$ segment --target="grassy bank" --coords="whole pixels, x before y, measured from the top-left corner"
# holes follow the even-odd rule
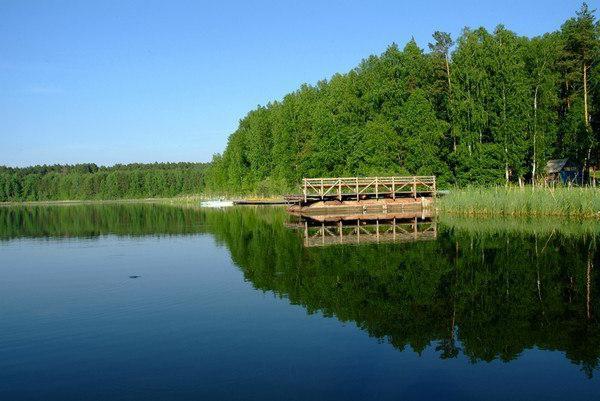
[[[500,217],[513,216],[519,217],[532,216],[547,216],[581,218],[600,218],[600,189],[592,188],[534,188],[529,186],[524,188],[514,187],[507,187],[451,189],[448,194],[440,197],[437,204],[438,210],[444,215],[483,216],[496,216]],[[176,205],[197,205],[203,200],[209,200],[218,198],[217,196],[197,195],[189,195],[164,198],[127,199],[109,200],[78,200],[56,201],[0,202],[0,206],[33,205],[103,204],[118,203],[156,203]],[[244,196],[242,197],[227,197],[231,199],[260,200],[268,200],[281,199],[276,196]]]
[[[92,205],[106,204],[145,203],[149,203],[172,204],[176,205],[181,204],[196,204],[205,199],[201,196],[197,195],[188,195],[184,196],[179,196],[164,198],[135,198],[129,199],[83,200],[59,200],[37,201],[16,201],[0,202],[0,207],[5,206],[24,206],[77,205],[87,204]]]
[[[213,195],[179,195],[181,196],[153,198],[135,198],[113,199],[62,200],[28,201],[16,201],[0,202],[0,207],[5,206],[34,206],[57,205],[73,205],[88,204],[92,205],[101,204],[145,203],[155,203],[175,205],[197,205],[202,201],[220,199],[222,198],[251,201],[280,201],[284,198],[280,196],[226,196],[228,197]]]
[[[558,216],[587,218],[596,217],[600,218],[600,190],[595,188],[581,188],[577,187],[569,188],[542,188],[529,186],[524,188],[512,187],[476,188],[452,189],[449,194],[439,199],[438,207],[441,212],[453,214],[492,216]]]

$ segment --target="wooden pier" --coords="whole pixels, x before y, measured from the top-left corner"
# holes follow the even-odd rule
[[[335,178],[303,178],[301,185],[301,194],[285,196],[285,201],[291,204],[290,211],[300,213],[326,209],[338,209],[375,208],[385,210],[390,207],[423,207],[430,204],[436,196],[436,176],[394,176],[392,177],[357,177]]]

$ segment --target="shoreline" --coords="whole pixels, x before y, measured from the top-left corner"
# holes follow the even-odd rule
[[[516,218],[539,217],[555,217],[596,220],[600,219],[600,189],[589,187],[566,187],[548,188],[527,186],[523,188],[507,187],[493,187],[483,188],[479,187],[455,188],[436,200],[434,206],[437,214],[443,215],[479,218],[508,217]],[[108,199],[21,201],[0,202],[0,207],[57,206],[82,205],[139,204],[160,204],[167,205],[200,206],[201,202],[214,200],[230,202],[241,205],[284,204],[282,196],[259,196],[255,195],[239,196],[223,196],[199,194],[156,198]]]
[[[79,205],[112,204],[143,203],[174,203],[199,202],[204,198],[196,197],[191,197],[187,198],[181,197],[174,197],[172,198],[145,198],[123,199],[74,200],[58,200],[36,201],[18,201],[0,202],[0,207],[25,206],[58,206]]]
[[[199,204],[204,201],[219,200],[223,200],[222,197],[214,196],[190,195],[186,196],[180,196],[161,198],[135,198],[113,199],[93,199],[71,200],[55,200],[33,201],[16,201],[0,202],[0,207],[29,206],[57,206],[80,205],[122,204],[146,203],[169,204],[177,205],[178,204]],[[245,197],[241,196],[237,197],[226,198],[225,200],[235,202],[240,202],[240,204],[277,204],[285,202],[282,197],[263,197],[251,196]]]

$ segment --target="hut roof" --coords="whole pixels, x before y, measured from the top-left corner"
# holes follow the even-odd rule
[[[557,173],[561,171],[564,168],[568,161],[568,157],[563,159],[558,159],[548,160],[546,167],[546,172],[549,174]]]

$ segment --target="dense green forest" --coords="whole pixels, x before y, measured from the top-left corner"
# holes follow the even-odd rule
[[[104,167],[91,164],[38,166],[19,168],[0,166],[0,201],[32,201],[55,200],[108,199],[162,197],[170,197],[183,194],[197,194],[203,189],[206,164],[200,163],[164,163],[142,164],[141,163]]]
[[[566,156],[586,171],[598,167],[600,148],[600,27],[593,11],[585,4],[556,31],[532,38],[522,37],[500,24],[492,33],[483,28],[465,28],[459,37],[454,39],[447,33],[435,32],[426,52],[412,39],[401,49],[394,43],[381,55],[368,57],[348,73],[335,75],[314,85],[305,85],[282,99],[257,108],[242,119],[223,153],[215,156],[206,177],[208,190],[215,192],[246,193],[271,193],[289,190],[303,177],[390,174],[435,174],[445,184],[497,184],[506,182],[533,181],[542,175],[546,160]]]

